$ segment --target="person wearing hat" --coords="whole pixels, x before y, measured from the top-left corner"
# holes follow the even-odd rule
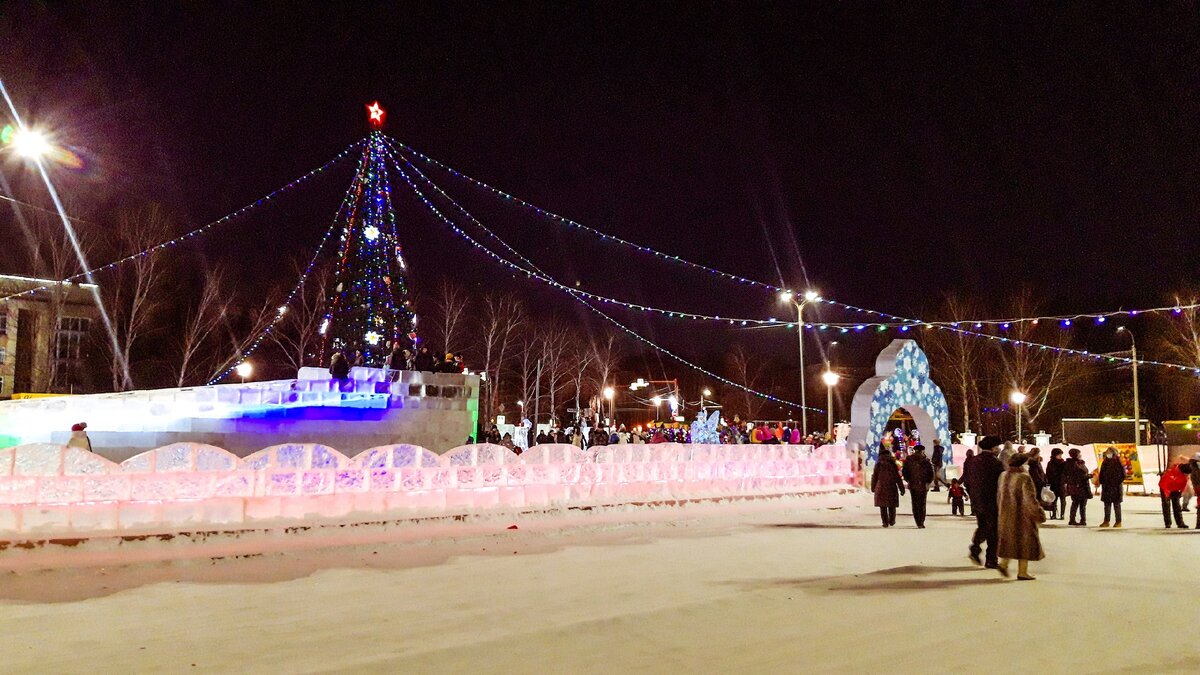
[[[1045,514],[1037,497],[1033,482],[1025,469],[1029,455],[1017,452],[1008,461],[1008,467],[1000,478],[997,497],[998,513],[998,541],[997,552],[1000,559],[997,569],[1002,576],[1008,577],[1010,559],[1018,560],[1018,580],[1035,580],[1028,570],[1028,561],[1044,559],[1044,555],[1038,531],[1039,525],[1045,521]]]
[[[1066,495],[1064,489],[1063,475],[1066,463],[1062,456],[1064,451],[1060,448],[1052,448],[1051,457],[1046,468],[1046,480],[1055,497],[1055,501],[1052,507],[1050,519],[1063,520],[1066,516]]]
[[[945,478],[946,473],[944,467],[945,449],[941,444],[939,439],[934,439],[932,452],[930,457],[934,473],[934,479],[931,491],[938,493],[940,484],[949,486]]]
[[[1180,497],[1188,482],[1188,477],[1181,468],[1184,464],[1181,457],[1160,475],[1159,485],[1162,511],[1165,527],[1169,529],[1171,525],[1171,515],[1173,514],[1176,526],[1180,529],[1189,529],[1183,520]]]
[[[905,460],[902,473],[907,485],[910,495],[914,520],[918,529],[924,529],[928,493],[930,484],[934,479],[935,471],[930,460],[925,454],[925,447],[919,444],[914,446],[912,454]]]
[[[968,493],[974,506],[977,525],[970,548],[969,559],[976,564],[982,564],[980,557],[982,550],[981,544],[987,542],[986,567],[992,569],[998,569],[997,540],[998,515],[997,494],[1000,478],[1004,468],[997,456],[1002,440],[996,436],[986,436],[979,443],[980,453],[970,460],[970,468],[964,472]]]
[[[82,422],[72,426],[70,438],[67,444],[68,447],[76,447],[92,453],[92,446],[89,438],[86,432],[87,424]]]

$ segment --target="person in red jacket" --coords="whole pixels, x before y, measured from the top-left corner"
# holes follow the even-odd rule
[[[1165,527],[1169,529],[1171,525],[1171,519],[1172,511],[1177,528],[1188,529],[1182,517],[1181,496],[1189,479],[1182,471],[1178,460],[1170,466],[1160,477],[1159,484],[1161,503]]]

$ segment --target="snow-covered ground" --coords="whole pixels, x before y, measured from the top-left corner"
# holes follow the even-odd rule
[[[1016,673],[1189,671],[1200,669],[1200,642],[1197,637],[1200,531],[1162,530],[1157,499],[1128,498],[1125,530],[1070,529],[1055,523],[1042,532],[1048,559],[1033,566],[1038,582],[1007,581],[969,564],[965,556],[973,520],[950,517],[948,506],[932,494],[928,529],[916,530],[903,510],[898,529],[882,529],[866,495],[620,512],[585,512],[554,518],[479,521],[455,534],[442,524],[431,541],[405,536],[394,541],[238,557],[85,568],[0,573],[0,669],[4,672],[572,672],[997,672]],[[1091,502],[1090,522],[1100,522],[1099,502]]]

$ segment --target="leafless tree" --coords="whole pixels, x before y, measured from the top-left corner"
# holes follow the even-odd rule
[[[524,402],[525,414],[532,418],[535,405],[534,396],[538,382],[539,364],[541,356],[540,332],[528,326],[519,333],[517,347],[518,354],[514,365],[520,400]]]
[[[34,258],[40,276],[57,281],[73,276],[80,271],[79,259],[71,243],[69,235],[59,222],[38,216],[36,224],[41,233],[37,240]],[[58,358],[59,335],[62,328],[63,309],[71,286],[61,283],[50,286],[45,291],[50,314],[49,323],[51,356],[48,360],[48,371],[35,374],[35,379],[40,380],[44,375],[47,391],[60,391],[59,369],[63,362]],[[76,238],[86,257],[91,247],[91,240],[86,230],[77,227]]]
[[[988,353],[981,338],[950,330],[932,329],[925,332],[922,338],[930,354],[933,368],[942,374],[935,379],[947,383],[951,400],[956,400],[960,408],[963,430],[971,429],[972,413],[976,412],[975,421],[979,422],[980,396],[979,378],[984,375],[982,371],[982,362]],[[961,321],[981,316],[983,311],[979,303],[971,299],[965,299],[953,294],[946,294],[943,300],[940,314],[943,319],[950,321]]]
[[[490,420],[495,416],[502,388],[503,378],[508,369],[511,358],[516,349],[517,338],[522,331],[527,331],[527,316],[523,303],[514,295],[489,293],[483,297],[483,307],[476,333],[478,337],[483,363],[482,372],[487,374],[485,409],[485,419]]]
[[[581,409],[588,372],[593,370],[597,357],[594,342],[588,342],[576,333],[570,333],[569,356],[569,361],[571,365],[570,380],[574,394],[576,414]],[[607,381],[600,380],[601,384],[592,387],[590,392],[600,392]]]
[[[1177,294],[1174,299],[1179,308],[1179,314],[1162,324],[1161,337],[1157,342],[1173,359],[1193,367],[1200,367],[1200,311],[1194,305],[1200,302],[1200,293]]]
[[[214,366],[206,381],[213,381],[242,360],[243,356],[264,334],[268,329],[277,324],[277,320],[282,321],[278,311],[279,305],[278,292],[272,292],[258,305],[239,310],[232,306],[227,310],[223,324],[225,339],[224,344],[218,348],[218,358],[214,360]]]
[[[1036,428],[1038,417],[1051,406],[1056,394],[1075,383],[1083,373],[1080,363],[1059,349],[1050,349],[1017,343],[1013,340],[1047,343],[1057,347],[1068,347],[1071,335],[1052,326],[1019,321],[1009,328],[1006,342],[992,341],[1000,360],[1004,382],[1008,388],[1022,391],[1028,397],[1021,410],[1029,428]],[[1038,308],[1032,289],[1027,288],[1012,297],[1010,312],[1015,316],[1036,316]],[[1010,391],[994,391],[993,394],[1007,401]]]
[[[595,391],[602,391],[604,387],[615,384],[614,380],[624,354],[624,346],[617,334],[610,330],[604,330],[598,334],[594,334],[588,346],[591,354],[591,369],[592,377],[591,382]]]
[[[470,306],[470,294],[465,288],[449,281],[443,280],[434,299],[433,306],[434,315],[424,325],[429,327],[433,338],[437,340],[443,352],[448,352],[458,354],[463,346],[460,335],[461,331],[466,327]]]
[[[112,282],[102,287],[108,297],[107,304],[116,336],[117,352],[109,346],[113,391],[129,390],[135,386],[131,370],[121,364],[130,364],[136,346],[153,330],[155,321],[159,319],[169,294],[167,283],[168,263],[162,254],[153,253],[139,256],[117,267]],[[139,252],[171,238],[172,224],[161,207],[149,206],[136,211],[122,212],[112,236],[118,251],[126,253]]]
[[[325,316],[327,283],[329,276],[326,271],[318,267],[310,272],[303,285],[269,334],[269,339],[277,346],[290,367],[296,371],[319,360],[321,340],[319,330]],[[297,278],[304,273],[304,262],[298,260],[293,264]]]
[[[203,356],[213,356],[212,344],[215,330],[224,322],[231,302],[226,282],[227,276],[223,268],[217,267],[204,274],[200,293],[195,303],[188,309],[179,338],[180,358],[178,364],[176,386],[183,387],[190,383],[203,384],[197,381],[203,372],[209,372],[208,363],[211,359]]]
[[[559,395],[563,393],[573,367],[571,361],[574,354],[573,343],[579,339],[574,329],[558,319],[549,319],[538,326],[537,331],[539,335],[541,369],[543,381],[543,395],[548,397],[551,417],[555,415]]]
[[[765,369],[765,364],[753,358],[742,345],[738,344],[731,349],[727,358],[727,367],[730,374],[730,379],[741,384],[750,389],[762,390],[763,373]],[[736,388],[736,395],[742,399],[743,407],[747,419],[754,419],[758,416],[766,400],[741,388]]]

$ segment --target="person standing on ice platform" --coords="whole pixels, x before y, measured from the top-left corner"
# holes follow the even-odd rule
[[[969,550],[969,559],[976,564],[983,564],[980,558],[983,542],[987,544],[986,561],[985,568],[998,569],[997,542],[998,511],[997,494],[1000,478],[1004,468],[997,456],[1002,440],[996,436],[986,436],[979,444],[981,452],[971,460],[970,470],[966,472],[967,480],[967,490],[972,502],[977,524]]]
[[[883,527],[895,526],[896,510],[899,504],[899,494],[904,494],[904,486],[894,458],[888,449],[880,449],[878,461],[875,465],[872,475],[870,488],[874,494],[874,503],[880,510]]]
[[[929,488],[934,479],[935,470],[930,460],[925,454],[925,447],[919,444],[913,448],[912,454],[905,460],[902,473],[909,490],[914,520],[918,529],[924,529],[925,525],[927,500]]]

